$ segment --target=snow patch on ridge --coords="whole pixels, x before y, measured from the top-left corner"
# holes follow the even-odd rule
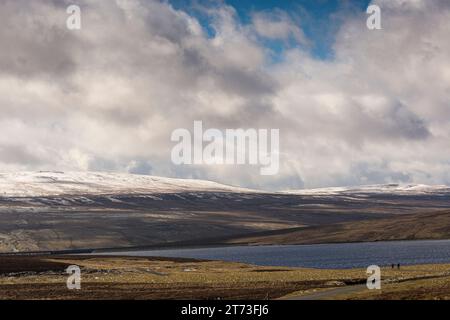
[[[143,194],[156,200],[162,200],[157,194],[182,193],[194,195],[200,198],[202,192],[253,194],[250,198],[257,193],[264,194],[268,192],[225,185],[210,181],[190,179],[180,179],[122,173],[92,172],[49,172],[32,172],[0,173],[0,197],[38,197],[68,195],[77,195],[78,201],[93,201],[82,196],[86,195],[111,195],[110,201],[121,202],[112,195],[123,194]],[[444,185],[432,186],[420,184],[382,184],[380,185],[370,185],[354,187],[340,187],[294,190],[275,192],[270,192],[271,196],[280,195],[300,195],[323,196],[343,195],[388,194],[402,195],[450,193],[450,187]],[[241,198],[246,196],[241,194]]]
[[[351,194],[390,194],[388,193],[397,194],[406,194],[404,195],[413,194],[440,193],[446,193],[450,192],[450,187],[445,185],[437,185],[433,186],[421,184],[382,184],[378,185],[371,185],[352,187],[341,187],[319,188],[314,189],[292,190],[282,191],[286,194],[309,195],[328,195]]]
[[[20,172],[18,173],[4,173],[0,174],[0,196],[9,197],[31,197],[55,195],[94,194],[115,194],[124,193],[135,194],[144,193],[148,194],[169,193],[196,192],[255,192],[255,190],[229,186],[210,181],[187,179],[179,179],[130,174],[97,172]]]

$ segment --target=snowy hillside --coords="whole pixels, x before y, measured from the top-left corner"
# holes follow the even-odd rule
[[[308,195],[328,195],[351,194],[385,194],[406,195],[423,194],[434,193],[432,194],[441,193],[450,193],[450,186],[438,185],[434,186],[419,184],[380,184],[378,185],[371,185],[352,187],[342,187],[320,188],[314,189],[292,190],[282,192],[287,194]]]
[[[224,185],[210,181],[187,179],[177,179],[158,177],[143,175],[97,172],[21,172],[19,173],[6,173],[0,174],[0,196],[16,197],[25,196],[42,196],[72,194],[109,194],[126,193],[130,194],[137,193],[165,193],[188,192],[253,192],[252,190]]]
[[[83,172],[23,172],[0,174],[0,252],[59,250],[87,248],[105,248],[162,245],[173,243],[204,245],[216,241],[222,244],[243,235],[271,234],[278,229],[282,235],[287,229],[314,227],[319,238],[334,233],[329,231],[335,224],[349,224],[377,219],[392,219],[393,223],[406,213],[420,215],[444,211],[443,218],[433,224],[439,227],[444,226],[450,205],[450,188],[442,186],[406,185],[382,185],[342,188],[330,188],[271,193],[228,186],[209,181],[177,179],[128,174]],[[388,239],[392,236],[409,238],[410,234],[396,228],[394,232],[378,239]],[[327,238],[327,241],[340,241],[348,239],[344,237]],[[417,230],[422,230],[424,220],[419,217]],[[367,233],[361,232],[358,241],[366,241],[363,237]],[[408,228],[408,232],[416,230],[414,225]],[[443,238],[445,234],[437,230],[439,237]],[[277,240],[266,243],[277,244]]]
[[[264,193],[263,191],[253,190],[225,185],[210,181],[190,179],[179,179],[142,175],[100,172],[20,172],[16,173],[0,173],[0,196],[9,197],[33,197],[57,195],[104,194],[153,194],[199,192]],[[385,184],[383,185],[372,185],[356,187],[341,187],[295,190],[284,191],[277,194],[294,195],[317,195],[324,196],[356,194],[394,194],[398,195],[450,193],[450,186],[433,186],[414,184]]]

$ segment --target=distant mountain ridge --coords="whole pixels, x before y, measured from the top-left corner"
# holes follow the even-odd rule
[[[450,237],[450,188],[443,186],[405,185],[377,185],[358,187],[329,188],[283,192],[267,192],[224,185],[210,181],[168,178],[128,174],[96,172],[20,172],[0,174],[0,252],[10,252],[131,247],[206,245],[231,243],[262,244],[313,243],[402,239],[445,239]]]
[[[122,173],[94,172],[70,172],[41,171],[37,172],[0,173],[0,196],[10,196],[14,197],[27,196],[43,196],[69,194],[99,194],[136,193],[169,193],[192,192],[255,192],[255,190],[225,185],[211,181],[191,179],[180,179]]]
[[[69,194],[89,194],[146,193],[150,194],[155,193],[214,192],[287,194],[298,195],[329,195],[371,193],[413,194],[450,192],[450,187],[443,185],[434,186],[419,184],[386,184],[345,187],[336,187],[279,191],[280,192],[271,192],[227,185],[207,180],[170,178],[154,176],[123,173],[97,172],[73,172],[39,171],[32,172],[0,173],[0,196],[18,197],[23,196],[43,196]]]
[[[384,193],[407,194],[418,194],[427,193],[446,192],[450,192],[450,186],[442,185],[409,184],[377,184],[375,185],[368,185],[348,187],[339,187],[319,188],[311,189],[289,190],[282,191],[284,192],[282,193],[304,195],[333,195],[353,193]]]

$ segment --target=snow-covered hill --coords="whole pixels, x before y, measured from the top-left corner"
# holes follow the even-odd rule
[[[46,172],[30,172],[0,173],[0,196],[7,197],[29,197],[88,194],[92,195],[105,194],[151,194],[203,192],[252,193],[259,193],[263,194],[267,192],[230,186],[210,181],[191,179],[178,179],[152,176],[121,173],[95,172]],[[340,187],[294,190],[283,191],[271,194],[298,195],[316,195],[321,196],[371,194],[393,194],[397,195],[432,194],[450,193],[450,187],[442,185],[434,186],[415,184],[383,184],[381,185],[371,185],[355,187]]]
[[[381,184],[377,185],[371,185],[352,187],[342,187],[320,188],[313,189],[293,190],[284,191],[283,193],[289,194],[306,195],[320,195],[324,196],[328,195],[351,194],[386,194],[405,195],[426,194],[430,193],[435,194],[446,193],[450,193],[450,187],[443,185],[434,185],[412,184]]]
[[[0,174],[0,196],[13,197],[34,197],[56,195],[99,194],[121,194],[145,193],[149,194],[156,193],[205,192],[254,192],[253,190],[229,186],[209,181],[189,179],[178,179],[141,175],[115,173],[95,172],[22,172],[18,173],[6,173]]]
[[[343,188],[332,188],[278,192],[266,192],[228,186],[209,181],[178,179],[128,174],[84,172],[23,172],[0,174],[0,252],[78,249],[83,248],[102,248],[159,245],[170,243],[188,243],[204,245],[216,240],[223,244],[232,238],[286,229],[324,226],[323,231],[318,231],[320,237],[329,234],[328,226],[344,223],[352,224],[356,222],[382,218],[396,218],[405,214],[423,214],[450,209],[450,188],[446,186],[400,185],[379,185]],[[327,238],[333,241],[339,238]]]

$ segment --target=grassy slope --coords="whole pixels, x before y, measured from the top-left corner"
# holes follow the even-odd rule
[[[188,259],[105,256],[53,256],[9,257],[1,256],[0,261],[0,299],[218,299],[272,299],[279,298],[291,293],[306,294],[327,288],[334,288],[354,284],[365,283],[367,275],[365,269],[332,270],[276,267],[260,267],[238,263],[215,261],[203,261]],[[382,268],[383,291],[389,299],[397,296],[387,294],[394,290],[400,290],[409,297],[430,298],[445,298],[450,296],[449,265],[404,266],[401,270]],[[81,290],[68,290],[66,286],[67,275],[64,270],[68,266],[74,264],[81,267]],[[364,291],[361,298],[368,299],[379,297],[382,292]],[[424,286],[437,289],[429,291],[426,296],[422,295]],[[401,288],[408,288],[407,292]]]
[[[450,211],[447,210],[438,212],[418,214],[404,215],[382,219],[335,224],[315,227],[297,228],[291,230],[287,229],[280,231],[275,234],[262,234],[257,236],[240,238],[229,242],[234,243],[261,244],[302,244],[323,243],[346,242],[383,241],[384,240],[407,240],[430,239],[450,239]]]

